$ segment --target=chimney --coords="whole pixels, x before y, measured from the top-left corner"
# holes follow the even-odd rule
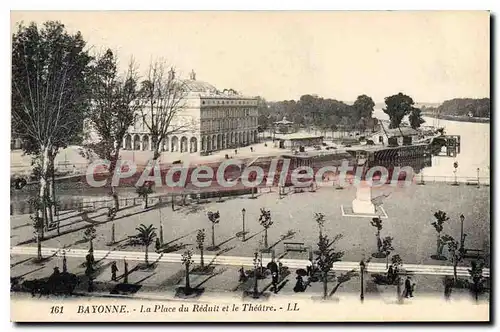
[[[193,69],[190,74],[190,80],[196,80],[196,74]]]
[[[172,67],[168,73],[168,77],[169,81],[170,81],[175,79],[175,72],[173,68]]]

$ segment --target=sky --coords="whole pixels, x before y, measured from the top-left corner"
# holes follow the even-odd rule
[[[41,23],[47,20],[58,20],[65,24],[69,31],[80,31],[93,52],[110,48],[116,52],[124,69],[132,55],[144,74],[151,60],[162,58],[177,68],[178,75],[187,78],[191,70],[196,71],[197,79],[211,83],[219,89],[232,88],[246,95],[261,96],[271,101],[297,99],[306,93],[346,101],[354,101],[358,95],[365,94],[372,97],[375,102],[383,102],[384,97],[401,92],[409,95],[417,102],[439,103],[452,98],[482,98],[490,96],[490,28],[489,13],[484,11],[396,12],[381,11],[377,12],[200,12],[133,11],[109,12],[13,12],[11,14],[11,30],[20,21]]]

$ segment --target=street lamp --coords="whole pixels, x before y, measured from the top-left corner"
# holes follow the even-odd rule
[[[254,261],[253,259],[254,265],[254,283],[253,296],[254,298],[258,298],[259,297],[258,286],[258,279],[257,270],[259,266],[260,262],[259,262],[260,260],[258,256],[258,252],[255,252],[254,255]]]
[[[477,168],[477,186],[479,189],[480,185],[479,174],[480,168]]]
[[[465,218],[463,214],[460,215],[461,227],[461,232],[460,243],[460,247],[459,251],[463,256],[464,249],[464,245],[465,237],[463,227],[464,229],[464,222]]]
[[[246,209],[244,208],[241,210],[242,214],[242,239],[244,243],[245,240],[245,217]]]
[[[364,300],[364,277],[365,265],[366,267],[364,260],[361,260],[360,265],[360,272],[361,284],[361,288],[360,299],[362,303]]]

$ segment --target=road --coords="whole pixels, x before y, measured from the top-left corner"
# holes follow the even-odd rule
[[[409,274],[424,275],[434,275],[453,276],[453,266],[414,264],[403,264],[401,271]],[[138,261],[144,261],[144,252],[104,250],[94,250],[94,259],[100,259]],[[212,262],[216,265],[239,266],[254,266],[253,257],[204,255],[205,262]],[[82,249],[42,248],[42,256],[46,257],[50,256],[61,257],[64,250],[67,257],[79,257],[83,258],[88,254],[88,250]],[[153,252],[149,254],[149,262],[168,263],[181,263],[181,254],[172,253],[164,254],[160,254]],[[32,246],[16,246],[11,248],[11,255],[19,255],[36,256],[37,252],[37,248]],[[333,270],[342,271],[359,270],[359,262],[342,261],[334,263]],[[308,260],[287,259],[283,258],[278,260],[285,266],[292,268],[305,268],[309,262]],[[371,262],[366,264],[366,271],[370,273],[383,273],[387,271],[385,263],[379,263]],[[457,269],[457,275],[461,277],[469,277],[468,268],[459,266]],[[272,258],[263,256],[262,262],[265,266]],[[489,269],[484,268],[483,271],[483,277],[489,277],[490,273]],[[200,260],[200,255],[193,255],[192,259],[196,262]]]

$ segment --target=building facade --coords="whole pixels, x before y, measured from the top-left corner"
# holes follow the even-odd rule
[[[196,79],[196,74],[192,72],[189,80],[183,80],[182,85],[187,91],[182,101],[183,107],[174,117],[171,122],[175,128],[184,124],[189,124],[186,129],[168,136],[162,143],[161,152],[207,154],[215,151],[232,148],[236,148],[256,143],[258,138],[258,112],[257,108],[258,98],[242,96],[233,90],[226,90],[220,91],[210,84]],[[139,115],[136,121],[129,129],[123,140],[123,150],[140,150],[144,151],[153,150],[152,141],[146,125],[143,122]],[[170,71],[170,75],[176,75]]]

